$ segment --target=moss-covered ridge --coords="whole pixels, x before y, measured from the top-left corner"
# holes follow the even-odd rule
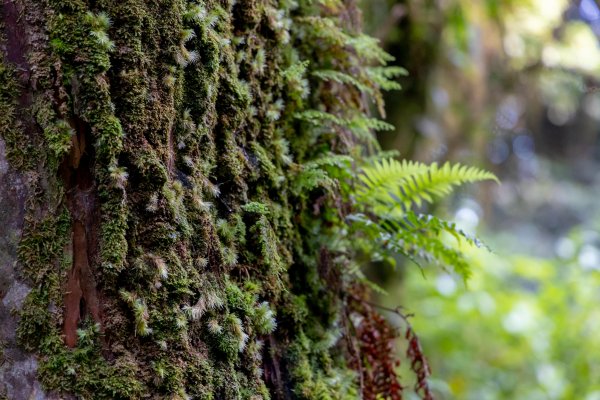
[[[341,226],[335,178],[326,169],[351,160],[331,155],[354,153],[374,144],[370,130],[387,126],[365,116],[368,107],[364,93],[378,100],[377,72],[363,67],[387,58],[370,38],[360,35],[354,2],[271,0],[224,1],[50,0],[24,3],[27,14],[37,7],[46,18],[47,47],[28,52],[30,64],[41,66],[40,83],[33,91],[33,105],[27,109],[36,122],[40,161],[33,164],[22,158],[18,165],[40,179],[34,185],[44,204],[32,198],[20,252],[21,263],[34,288],[22,313],[19,335],[22,345],[40,355],[39,375],[46,389],[78,395],[83,398],[150,398],[247,399],[296,398],[314,399],[357,398],[358,384],[344,341],[345,288],[353,284],[353,275],[343,272],[343,256],[332,263],[327,254],[344,246],[333,240]],[[82,305],[77,344],[72,350],[64,344],[66,307],[64,292],[77,250],[73,228],[78,221],[86,225],[89,262],[101,307],[99,321]],[[25,151],[17,141],[7,140],[16,161]],[[0,96],[2,110],[14,107],[14,94]],[[10,65],[0,69],[0,79],[11,81]],[[94,183],[84,187],[81,182],[88,174]],[[2,133],[10,140],[18,125],[13,130]]]

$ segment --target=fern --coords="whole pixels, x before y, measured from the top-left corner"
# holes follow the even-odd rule
[[[369,36],[365,34],[361,34],[354,37],[350,37],[346,44],[350,45],[355,50],[358,56],[368,63],[374,62],[383,65],[396,59],[384,50],[379,43],[379,39]]]
[[[407,71],[403,68],[394,66],[388,67],[384,67],[378,66],[376,67],[370,67],[365,70],[367,75],[371,81],[378,85],[380,89],[388,91],[389,90],[401,90],[401,85],[397,82],[392,79],[399,77],[407,75]]]
[[[303,166],[306,168],[313,168],[327,166],[341,168],[349,168],[349,167],[353,161],[353,158],[349,156],[337,154],[330,154],[308,162]]]
[[[400,230],[404,230],[412,233],[416,233],[426,231],[432,232],[437,235],[444,233],[450,234],[459,244],[464,242],[476,247],[487,247],[485,244],[475,237],[458,228],[455,223],[446,221],[429,214],[419,214],[409,211],[402,219],[388,219],[383,221],[381,225],[384,229],[392,233]]]
[[[329,124],[346,129],[353,133],[356,139],[367,144],[378,147],[377,142],[372,132],[373,130],[377,131],[392,130],[396,128],[392,125],[379,119],[368,117],[362,114],[351,118],[345,118],[329,113],[317,110],[307,110],[295,114],[295,118],[302,120],[319,127],[327,126]]]
[[[401,254],[422,268],[424,263],[440,265],[443,269],[451,269],[466,282],[471,274],[467,258],[460,249],[460,245],[464,243],[477,247],[486,247],[481,241],[457,228],[454,224],[430,215],[424,215],[408,212],[401,218],[390,217],[373,220],[365,214],[353,214],[347,218],[353,227],[371,239],[370,246],[392,254]],[[448,234],[456,240],[456,246],[446,240],[443,234]],[[371,254],[377,254],[376,250],[370,250]]]
[[[356,78],[350,75],[343,72],[332,70],[321,70],[317,71],[313,71],[312,75],[321,79],[325,81],[333,81],[342,84],[347,84],[355,86],[357,89],[366,94],[373,95],[374,93],[373,89]]]
[[[295,195],[299,196],[305,192],[309,192],[319,187],[329,190],[335,185],[335,180],[331,179],[327,173],[327,172],[313,165],[312,167],[304,168],[297,176],[293,183],[292,190]]]
[[[303,62],[298,62],[290,65],[287,69],[280,72],[280,75],[284,78],[288,80],[301,79],[303,78],[309,63],[308,61],[301,61]]]
[[[435,263],[440,264],[445,268],[451,268],[466,282],[471,275],[471,271],[468,263],[463,253],[459,250],[446,244],[438,237],[432,234],[432,232],[426,231],[415,234],[405,230],[400,230],[385,237],[386,246],[390,249],[406,256],[418,265],[421,266],[420,260],[424,260],[429,263]]]
[[[317,110],[307,110],[294,114],[297,119],[303,120],[317,126],[321,126],[323,122],[331,122],[338,125],[344,125],[344,120],[341,118],[333,114]]]
[[[330,45],[344,47],[349,47],[353,49],[355,54],[363,62],[367,64],[372,63],[376,63],[382,65],[394,60],[394,57],[380,47],[379,40],[365,34],[353,35],[348,34],[338,29],[333,18],[317,16],[306,16],[296,18],[295,21],[301,25],[306,25],[302,33],[321,39]]]
[[[404,218],[383,220],[380,225],[383,231],[388,233],[388,247],[408,257],[420,266],[419,259],[440,264],[445,268],[451,268],[466,282],[471,274],[470,268],[465,256],[458,248],[449,246],[444,239],[443,234],[447,233],[455,239],[459,247],[463,242],[476,247],[486,247],[480,240],[457,228],[455,224],[430,215],[415,214],[409,211]]]
[[[434,198],[448,195],[454,187],[464,183],[490,179],[498,181],[492,173],[477,168],[447,163],[440,167],[435,163],[428,165],[418,162],[375,157],[359,174],[356,180],[359,185],[348,193],[354,197],[356,209],[360,212],[347,217],[350,223],[367,238],[368,251],[374,256],[378,255],[381,248],[388,252],[402,254],[419,265],[424,261],[428,263],[436,263],[447,269],[451,268],[466,281],[471,273],[464,254],[456,247],[448,243],[444,235],[448,234],[454,238],[459,247],[462,243],[479,247],[484,246],[480,241],[457,228],[453,223],[442,220],[431,215],[419,215],[410,210],[414,205],[419,206],[424,202],[433,202]],[[369,239],[379,244],[375,248]]]
[[[409,209],[414,205],[420,206],[425,201],[431,203],[435,197],[440,197],[450,194],[454,187],[466,183],[487,180],[498,180],[492,173],[473,167],[447,163],[440,167],[435,163],[429,165],[412,161],[388,159],[373,163],[364,169],[359,177],[362,185],[357,192],[357,201],[373,201],[379,204],[378,210],[382,211],[386,209],[395,213],[401,213]]]
[[[388,131],[395,130],[395,126],[384,121],[376,118],[372,118],[366,117],[361,115],[361,116],[348,120],[348,126],[356,130],[357,129],[371,130],[380,131]]]
[[[320,187],[327,190],[331,189],[341,182],[337,179],[340,174],[333,171],[342,171],[347,174],[349,171],[353,162],[353,158],[349,156],[337,154],[328,154],[318,158],[307,162],[299,166],[301,169],[292,183],[292,190],[294,194],[299,195],[305,192],[309,192],[314,189]]]

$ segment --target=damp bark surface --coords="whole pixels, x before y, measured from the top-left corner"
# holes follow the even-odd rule
[[[64,321],[63,330],[66,346],[73,348],[77,343],[77,331],[80,321],[89,315],[94,322],[102,326],[100,303],[96,282],[92,265],[97,250],[97,235],[98,217],[96,188],[92,172],[93,150],[89,144],[89,134],[86,133],[85,124],[79,123],[72,138],[71,151],[61,165],[61,178],[65,185],[67,205],[72,218],[71,240],[72,264],[66,283],[64,302]]]
[[[343,292],[353,281],[335,264],[341,255],[322,257],[338,226],[331,222],[341,204],[326,173],[315,160],[349,153],[355,140],[346,129],[322,119],[324,110],[351,118],[368,110],[363,94],[340,83],[315,79],[312,71],[337,69],[366,77],[359,61],[360,40],[373,44],[360,35],[355,2],[185,0],[1,0],[0,17],[0,399],[53,398],[112,399],[286,399],[359,398],[360,385],[349,344],[354,338],[340,334],[350,307]]]

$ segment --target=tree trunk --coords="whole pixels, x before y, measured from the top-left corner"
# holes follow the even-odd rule
[[[327,213],[336,212],[328,190],[298,183],[305,162],[321,154],[349,152],[348,141],[330,134],[320,134],[294,116],[310,108],[333,112],[334,106],[365,111],[363,98],[332,83],[313,80],[306,71],[318,68],[358,68],[347,61],[354,52],[334,35],[355,35],[358,17],[354,3],[272,0],[3,0],[0,80],[0,398],[17,399],[82,398],[86,399],[175,398],[219,399],[356,398],[358,385],[344,321],[348,312],[342,291],[343,279],[318,233],[327,228]]]

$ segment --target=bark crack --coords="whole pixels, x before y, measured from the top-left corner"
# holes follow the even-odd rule
[[[65,336],[65,343],[71,348],[77,346],[77,330],[80,320],[88,314],[98,324],[102,323],[100,301],[92,266],[92,262],[97,246],[97,212],[95,192],[95,183],[93,177],[92,166],[93,151],[88,144],[88,126],[82,121],[76,121],[71,123],[75,128],[76,133],[73,137],[73,143],[69,154],[62,164],[62,177],[67,187],[66,197],[69,210],[73,219],[72,228],[72,266],[67,279],[64,302],[65,306],[63,332]]]

